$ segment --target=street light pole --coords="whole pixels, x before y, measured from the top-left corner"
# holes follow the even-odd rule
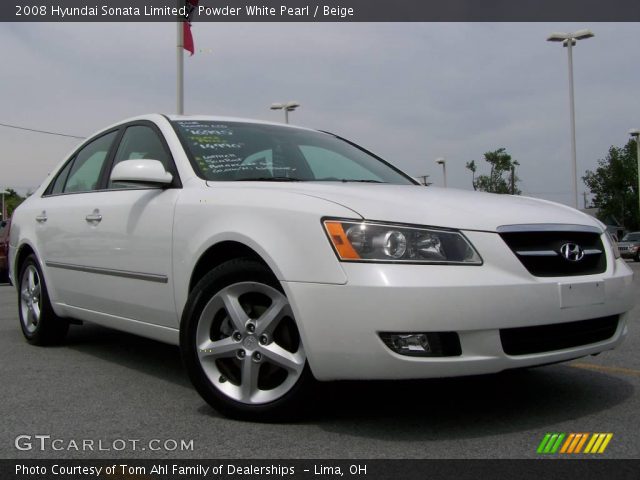
[[[576,137],[575,116],[574,82],[573,69],[573,62],[572,49],[575,41],[572,39],[566,41],[566,45],[568,54],[569,76],[570,115],[571,141],[572,174],[572,185],[574,200],[574,208],[578,209],[577,167]]]
[[[301,105],[297,102],[293,101],[290,101],[286,103],[273,103],[270,108],[272,110],[284,110],[285,119],[285,123],[288,124],[289,122],[289,112],[293,111]]]
[[[442,165],[443,171],[443,182],[444,188],[447,188],[447,181],[446,166],[446,162],[445,158],[440,158],[436,159],[436,163]]]
[[[563,46],[567,48],[568,56],[569,80],[570,110],[571,142],[572,174],[573,205],[577,210],[578,206],[577,171],[576,136],[575,119],[574,81],[572,48],[576,45],[577,41],[593,37],[594,35],[590,30],[585,29],[570,33],[553,33],[547,39],[547,41],[558,42],[562,42]]]
[[[640,214],[640,129],[630,129],[629,134],[636,140],[637,153],[637,157],[638,187],[639,209],[639,216]]]

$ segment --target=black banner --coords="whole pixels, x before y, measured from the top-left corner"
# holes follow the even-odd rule
[[[586,21],[640,22],[640,10],[637,0],[421,0],[215,0],[201,0],[194,13],[195,21],[224,22],[445,22],[453,21],[474,22],[486,21],[491,22]],[[7,22],[90,22],[94,21],[107,22],[175,21],[178,16],[184,16],[184,1],[167,0],[4,0],[0,4],[0,21]]]
[[[387,480],[391,479],[412,480],[429,480],[452,479],[458,480],[501,479],[535,480],[555,478],[589,480],[596,479],[637,480],[640,467],[640,460],[603,460],[587,459],[575,460],[342,460],[286,460],[282,459],[264,460],[122,460],[0,460],[0,478],[6,480],[34,478],[39,480],[138,479],[172,480],[177,479],[262,479],[266,478],[300,480],[321,479]]]

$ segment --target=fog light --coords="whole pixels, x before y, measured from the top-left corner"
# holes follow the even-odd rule
[[[391,334],[390,339],[392,348],[398,353],[405,354],[413,354],[430,353],[431,349],[428,342],[427,336],[424,334]]]
[[[379,336],[386,346],[396,353],[408,356],[441,357],[456,356],[461,356],[461,348],[458,334],[455,332],[380,332]]]

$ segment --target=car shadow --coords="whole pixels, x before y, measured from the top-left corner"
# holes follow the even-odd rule
[[[535,429],[581,418],[612,408],[634,395],[635,387],[620,377],[561,364],[525,370],[506,371],[498,374],[455,378],[408,381],[347,381],[319,383],[315,391],[307,413],[297,424],[316,427],[331,432],[349,436],[401,441],[471,438]],[[150,375],[188,389],[193,389],[181,361],[179,347],[86,323],[82,328],[72,327],[65,347]],[[220,418],[220,414],[203,401],[197,412],[205,417]]]
[[[80,327],[71,325],[66,341],[61,347],[67,348],[105,360],[175,384],[187,388],[192,388],[181,360],[179,347],[93,324],[86,323]]]
[[[401,441],[456,439],[482,437],[534,429],[539,430],[545,427],[582,418],[614,407],[635,394],[635,387],[623,379],[602,373],[572,367],[565,364],[526,370],[505,371],[500,374],[417,381],[353,382],[336,382],[321,389],[314,403],[321,406],[310,421],[325,430],[343,435]]]

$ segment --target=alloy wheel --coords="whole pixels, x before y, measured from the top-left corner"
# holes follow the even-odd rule
[[[228,286],[217,292],[205,306],[199,318],[196,331],[196,347],[201,367],[213,386],[229,398],[250,405],[264,404],[276,400],[286,394],[296,383],[305,368],[306,356],[289,302],[283,293],[265,284],[254,282],[240,282]]]

